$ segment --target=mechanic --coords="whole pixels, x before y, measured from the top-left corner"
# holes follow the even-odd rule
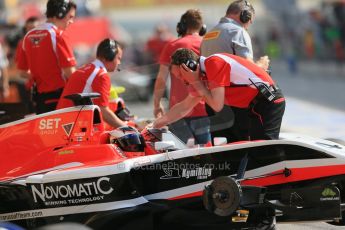
[[[145,45],[145,50],[148,55],[147,56],[148,62],[147,62],[150,73],[150,90],[153,91],[156,78],[157,75],[159,70],[159,66],[158,62],[160,57],[160,55],[164,48],[166,44],[170,42],[171,41],[176,39],[172,34],[167,26],[167,25],[161,23],[157,25],[156,26],[154,32],[154,33],[147,41]]]
[[[59,109],[73,106],[73,102],[63,97],[69,95],[79,93],[87,93],[96,92],[100,94],[100,98],[93,99],[94,104],[99,105],[104,121],[111,126],[116,128],[122,126],[126,126],[126,123],[119,118],[114,113],[109,107],[109,100],[111,85],[110,75],[106,72],[113,72],[117,69],[121,62],[123,52],[118,42],[115,40],[107,38],[100,42],[97,48],[96,55],[97,58],[91,63],[85,65],[80,68],[71,75],[64,89],[56,109]]]
[[[189,86],[189,94],[185,100],[176,105],[167,113],[163,116],[155,120],[153,124],[153,128],[159,128],[172,122],[187,114],[196,104],[203,100],[215,111],[220,111],[224,105],[246,109],[249,115],[250,121],[248,126],[246,122],[242,123],[246,126],[248,139],[252,140],[265,139],[278,139],[283,115],[285,110],[285,100],[280,89],[276,86],[274,82],[267,72],[250,61],[238,56],[226,53],[215,54],[208,57],[199,57],[196,53],[189,49],[179,49],[172,55],[171,66],[171,72],[181,77]],[[244,140],[237,133],[238,127],[232,127],[232,131],[233,141]],[[235,114],[235,117],[239,120],[233,126],[242,125],[241,121],[242,117]]]
[[[206,57],[216,53],[228,53],[240,56],[253,62],[253,52],[251,39],[247,31],[249,27],[253,22],[255,14],[255,11],[252,5],[248,1],[238,0],[231,3],[228,7],[225,16],[220,19],[220,22],[205,35],[202,41],[201,48],[201,55]],[[236,117],[234,117],[234,113],[242,117],[241,122],[246,122],[243,118],[247,115],[247,111],[245,109],[237,108],[232,108],[225,105],[223,109],[216,114],[207,104],[206,106],[206,110],[210,118],[212,139],[215,137],[225,137],[230,140],[231,138],[229,130],[237,121]],[[267,56],[263,56],[255,63],[266,70],[267,70],[269,65],[269,60]],[[242,133],[242,137],[246,136],[246,128],[242,129],[243,126],[236,126],[239,128],[238,133]]]
[[[202,41],[201,48],[201,54],[206,57],[216,53],[229,53],[240,56],[253,62],[253,55],[252,44],[251,39],[247,31],[249,27],[253,22],[255,14],[255,11],[253,7],[248,1],[242,0],[238,0],[231,3],[228,8],[225,16],[221,18],[219,23],[205,35]],[[267,70],[269,66],[269,61],[268,56],[263,56],[255,63],[264,69]]]
[[[33,95],[33,99],[36,103],[36,113],[39,114],[55,110],[58,101],[68,78],[75,69],[76,61],[74,56],[72,50],[67,43],[63,35],[63,31],[74,22],[75,15],[77,6],[72,0],[48,0],[46,10],[47,21],[27,33],[23,40],[22,51],[24,54],[17,61],[17,68],[22,71],[21,75],[25,75],[29,78],[31,77],[35,83],[37,92]]]
[[[26,20],[24,25],[22,29],[22,36],[23,36],[18,42],[15,52],[15,57],[14,62],[15,60],[16,67],[18,67],[18,64],[24,57],[21,56],[25,55],[22,48],[23,44],[23,37],[31,30],[35,28],[40,24],[40,20],[37,16],[32,16],[27,19]],[[31,96],[34,88],[34,82],[32,78],[28,73],[29,72],[19,71],[20,76],[21,77],[25,79],[25,98],[23,98],[23,102],[26,104],[28,109],[29,109],[30,113],[35,113],[34,104],[34,103]]]
[[[34,16],[27,18],[24,25],[22,29],[22,36],[25,36],[29,31],[35,28],[40,24],[40,20],[38,17]],[[18,42],[15,52],[15,62],[17,66],[22,58],[26,58],[24,57],[21,56],[26,54],[23,53],[22,45],[23,47],[23,41],[24,37],[22,37]],[[30,77],[29,76],[27,72],[21,72],[24,73],[23,77],[26,78]]]
[[[165,113],[161,102],[165,89],[169,74],[169,67],[172,54],[179,48],[189,48],[199,54],[199,51],[202,38],[206,31],[206,27],[203,23],[201,12],[196,9],[188,9],[181,17],[177,25],[177,31],[179,38],[168,43],[164,48],[159,59],[160,68],[156,80],[154,90],[154,117],[160,117]],[[210,141],[209,122],[205,108],[205,104],[201,101],[195,105],[193,109],[180,120],[170,125],[170,130],[186,144],[189,138],[194,138],[194,144],[205,144]],[[171,82],[169,107],[172,107],[187,97],[188,93],[187,87],[184,84],[178,77],[170,72],[170,78]]]

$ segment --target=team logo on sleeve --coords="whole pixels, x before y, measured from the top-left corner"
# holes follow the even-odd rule
[[[28,37],[28,38],[30,41],[34,46],[38,46],[41,42],[47,35],[45,34],[39,33],[41,34],[30,34]]]

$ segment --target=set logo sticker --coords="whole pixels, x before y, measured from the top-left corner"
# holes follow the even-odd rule
[[[113,192],[114,190],[111,186],[109,177],[102,177],[94,181],[82,183],[62,184],[51,185],[39,184],[32,184],[31,189],[34,200],[35,203],[42,202],[47,206],[64,205],[69,205],[91,203],[91,202],[103,200],[105,196]]]
[[[57,133],[58,129],[61,119],[62,118],[52,118],[48,119],[41,119],[39,122],[39,127],[38,125],[39,133],[42,135],[52,135]]]

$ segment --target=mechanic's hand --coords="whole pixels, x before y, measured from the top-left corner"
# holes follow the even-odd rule
[[[153,122],[148,124],[147,124],[143,130],[152,129],[153,127]]]
[[[154,109],[153,113],[154,113],[155,118],[158,118],[164,115],[164,109],[162,105],[159,105],[157,108],[155,105]]]
[[[151,120],[145,119],[138,119],[135,121],[137,129],[140,131],[141,131],[149,126],[152,122]]]
[[[266,70],[266,72],[269,67],[270,61],[268,56],[267,55],[265,56],[260,57],[260,58],[256,63],[257,65],[261,67],[265,70]]]

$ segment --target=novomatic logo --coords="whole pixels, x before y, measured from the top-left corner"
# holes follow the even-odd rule
[[[84,183],[77,183],[62,185],[48,185],[40,184],[40,186],[32,185],[31,186],[32,191],[35,203],[39,199],[45,202],[48,200],[56,200],[76,198],[85,197],[94,197],[89,201],[103,199],[103,195],[110,194],[114,189],[109,185],[110,178],[106,177],[100,177],[97,181]],[[68,202],[63,202],[66,203]]]

